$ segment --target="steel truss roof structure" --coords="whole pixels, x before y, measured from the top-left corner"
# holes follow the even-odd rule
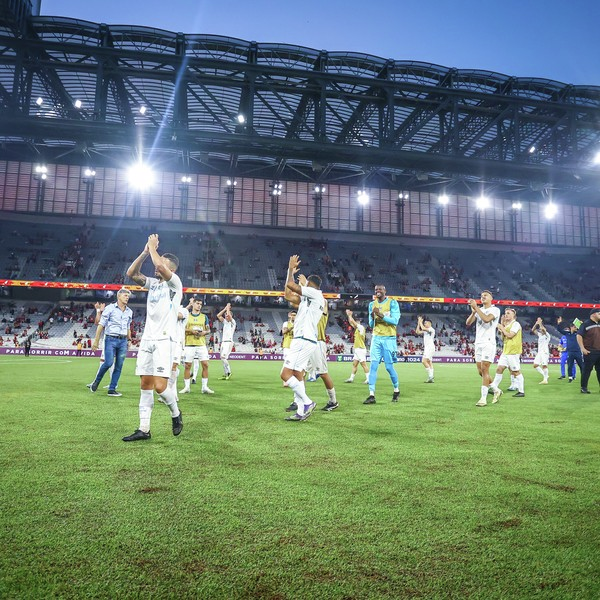
[[[365,54],[321,51],[285,44],[264,44],[220,36],[174,33],[147,27],[99,24],[69,18],[28,16],[19,22],[6,12],[0,14],[0,159],[121,165],[131,162],[133,156],[152,159],[152,163],[165,170],[280,179],[346,183],[351,185],[479,195],[482,191],[500,197],[541,200],[544,195],[579,204],[598,204],[600,168],[591,164],[600,147],[600,87],[569,86],[551,80],[515,78],[492,72],[458,70],[425,63],[389,60]]]

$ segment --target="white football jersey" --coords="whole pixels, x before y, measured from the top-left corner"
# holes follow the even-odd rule
[[[223,322],[222,335],[222,342],[232,342],[234,334],[236,327],[236,321],[232,318],[230,322],[225,319]]]
[[[435,330],[432,326],[428,329],[424,330],[423,336],[424,340],[424,352],[435,352],[435,346],[434,342],[435,338]]]
[[[500,309],[496,306],[492,305],[488,309],[481,307],[481,311],[486,315],[491,314],[494,316],[493,320],[487,323],[485,323],[477,314],[476,319],[476,335],[475,344],[495,343],[496,339],[496,331],[500,316]]]
[[[185,330],[189,312],[187,308],[180,306],[177,312],[182,315],[182,319],[178,318],[176,326],[176,337],[173,341],[177,342],[183,345],[185,340]]]
[[[551,337],[547,331],[545,334],[538,330],[537,329],[536,333],[538,337],[538,353],[549,353],[549,344]]]
[[[321,291],[311,287],[301,286],[301,298],[294,324],[294,338],[301,338],[316,342],[317,340],[317,325],[325,309],[325,301]]]
[[[161,281],[152,277],[146,277],[146,282],[144,286],[148,291],[146,321],[142,340],[176,339],[177,315],[182,298],[182,282],[174,272],[169,281]]]

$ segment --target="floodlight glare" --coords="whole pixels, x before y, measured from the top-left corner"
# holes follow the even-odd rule
[[[140,105],[139,111],[141,115],[145,115],[145,114],[147,110],[146,106],[142,105],[141,107]]]
[[[529,153],[532,154],[536,151],[536,149],[535,145],[532,145],[528,150]]]
[[[476,199],[476,205],[478,210],[483,210],[489,207],[490,206],[490,202],[488,198],[483,195]]]
[[[558,212],[558,208],[554,203],[550,202],[546,205],[546,206],[544,210],[545,217],[548,219],[552,219],[556,216]]]
[[[370,199],[368,193],[364,190],[359,190],[358,193],[358,200],[359,204],[363,205],[363,206],[368,204]]]
[[[80,109],[82,106],[82,101],[78,99],[76,99],[74,103],[75,108]]]
[[[138,162],[130,167],[128,171],[128,179],[131,186],[137,189],[142,190],[152,186],[154,179],[154,174],[150,168],[141,162]]]
[[[36,165],[35,170],[36,173],[39,174],[46,174],[47,172],[47,167],[44,165]]]
[[[512,205],[512,209],[515,210],[521,210],[522,208],[522,203],[520,202],[513,202]]]
[[[438,197],[438,203],[442,205],[447,205],[449,202],[449,197],[445,194],[443,194]]]
[[[228,187],[237,186],[237,180],[233,179],[227,179],[226,184]]]
[[[317,193],[323,193],[326,191],[326,187],[324,186],[315,185],[314,192]]]
[[[96,173],[95,170],[92,169],[88,167],[84,171],[84,176],[88,178],[92,178],[95,177]]]
[[[238,114],[236,118],[238,122],[238,123],[243,124],[246,122],[246,119],[244,115],[242,114]]]
[[[600,151],[598,151],[595,155],[593,160],[593,164],[596,165],[600,165]]]
[[[36,104],[39,106],[41,106],[43,103],[44,102],[42,98],[40,97],[38,97],[36,101]]]
[[[185,176],[185,175],[181,177],[181,181],[183,184],[187,184],[191,183],[191,177],[189,176]]]
[[[399,199],[402,200],[408,200],[409,198],[409,194],[404,192],[400,192],[398,196]]]

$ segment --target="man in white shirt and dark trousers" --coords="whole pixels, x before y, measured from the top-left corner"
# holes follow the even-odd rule
[[[224,373],[222,380],[229,380],[231,376],[231,369],[228,359],[233,347],[233,338],[236,327],[236,322],[233,318],[231,311],[231,305],[229,302],[224,309],[217,314],[217,318],[222,324],[222,339],[220,349],[220,357],[223,365]]]
[[[496,353],[496,331],[500,316],[500,311],[498,307],[492,305],[493,295],[489,290],[484,290],[481,294],[480,299],[483,306],[479,307],[475,299],[467,300],[472,312],[466,320],[466,325],[469,326],[476,322],[475,354],[475,360],[481,379],[481,397],[475,406],[482,407],[487,405],[487,399],[488,389],[492,381],[489,371],[490,367],[494,360]],[[498,399],[501,393],[494,394],[494,404]]]
[[[122,439],[126,442],[151,439],[150,428],[151,415],[154,403],[154,390],[158,393],[162,402],[167,405],[171,414],[173,435],[177,436],[181,433],[183,426],[181,413],[178,407],[176,390],[168,384],[172,368],[172,341],[177,338],[176,330],[179,310],[182,298],[182,282],[175,272],[179,262],[176,256],[169,254],[159,255],[157,250],[159,242],[158,235],[151,234],[143,251],[135,260],[127,271],[127,275],[137,283],[148,290],[146,322],[139,349],[135,373],[140,376],[141,391],[139,408],[140,426],[134,433]],[[155,277],[147,277],[140,272],[140,268],[149,255],[155,268]]]
[[[289,260],[286,284],[286,289],[300,296],[300,300],[294,325],[294,336],[280,376],[286,386],[294,392],[297,412],[285,419],[291,421],[305,421],[312,413],[316,405],[306,394],[304,379],[304,375],[309,359],[317,344],[317,325],[325,309],[325,302],[321,289],[321,279],[316,275],[311,275],[307,278],[300,276],[300,286],[294,280],[294,276],[298,272],[300,263],[299,255],[292,255]]]

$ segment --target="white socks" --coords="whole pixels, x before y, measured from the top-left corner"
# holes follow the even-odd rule
[[[432,379],[434,378],[434,369],[431,367],[426,369],[429,378]]]
[[[226,376],[230,374],[231,372],[229,363],[227,359],[221,359],[222,361],[224,373]]]
[[[167,385],[167,388],[161,393],[159,395],[163,403],[166,404],[170,411],[172,417],[177,417],[180,413],[177,402],[177,396],[175,391]]]
[[[154,403],[154,394],[153,390],[141,390],[139,408],[140,424],[139,429],[147,434],[150,430],[150,423],[152,411]]]
[[[498,389],[500,383],[501,383],[503,376],[503,374],[496,373],[496,374],[493,381],[491,385],[492,389]]]
[[[335,388],[334,388],[326,390],[329,397],[329,401],[332,403],[337,403],[336,394]]]
[[[515,383],[519,392],[524,394],[524,378],[523,374],[519,374],[519,375],[515,377]]]
[[[192,377],[195,381],[197,379],[197,375],[199,370],[200,363],[198,359],[194,359],[193,362],[192,373]]]
[[[481,401],[483,401],[487,402],[488,388],[488,386],[481,385]]]
[[[297,411],[299,415],[304,415],[305,410],[303,405],[308,405],[312,403],[311,399],[306,395],[305,387],[303,381],[299,381],[295,376],[293,376],[286,381],[287,385],[294,393],[300,401],[296,400],[297,406]]]

